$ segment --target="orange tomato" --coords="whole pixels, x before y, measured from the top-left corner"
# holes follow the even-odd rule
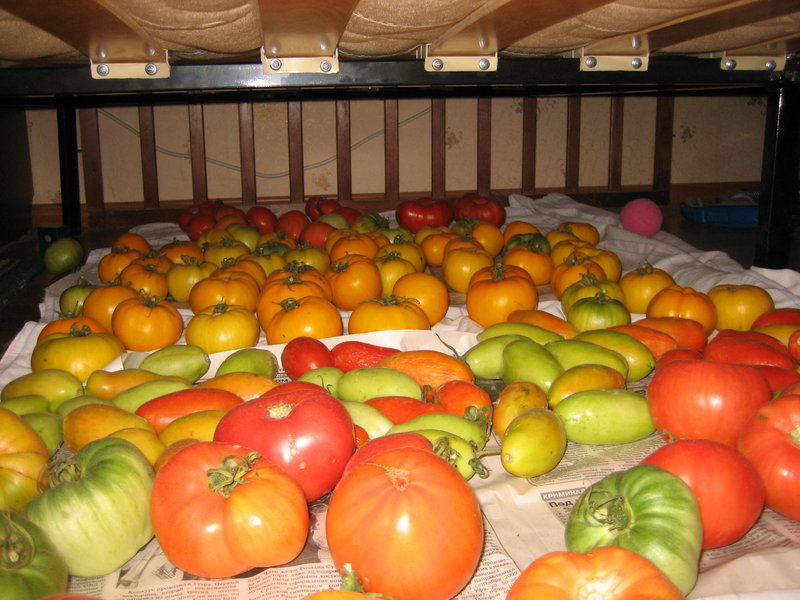
[[[507,319],[510,322],[520,322],[527,323],[538,326],[561,335],[565,338],[569,339],[577,335],[577,330],[567,321],[560,317],[539,309],[532,310],[521,310],[512,312]]]
[[[555,266],[551,280],[551,287],[554,294],[557,299],[561,299],[564,292],[569,286],[581,280],[585,274],[590,274],[594,276],[599,280],[606,280],[607,278],[603,268],[597,263],[584,257],[574,257],[574,258]]]
[[[98,322],[108,331],[112,331],[112,316],[117,306],[124,300],[138,298],[137,292],[131,287],[119,284],[100,285],[92,290],[84,301],[82,312],[83,316],[87,316],[94,319]]]
[[[560,223],[556,230],[568,233],[574,235],[578,238],[586,241],[595,246],[599,242],[600,238],[599,232],[595,226],[589,223],[573,221],[568,221]]]
[[[625,297],[625,303],[630,312],[644,314],[650,301],[658,292],[667,287],[675,285],[675,281],[670,274],[663,270],[652,266],[645,261],[642,265],[626,273],[620,278],[619,283]]]
[[[353,310],[363,301],[377,298],[382,295],[382,286],[380,270],[373,260],[362,255],[354,254],[345,257],[332,263],[325,276],[330,285],[332,295],[331,299],[334,305],[343,310]]]
[[[49,322],[41,329],[36,341],[40,341],[49,335],[56,333],[68,334],[74,328],[81,329],[86,328],[93,333],[107,333],[110,331],[98,321],[92,317],[83,315],[76,317],[70,317],[58,319]]]
[[[376,366],[392,368],[404,372],[414,378],[421,387],[428,385],[435,388],[448,381],[459,380],[473,382],[475,377],[466,362],[452,355],[433,350],[407,350],[394,353],[383,358],[378,362]]]
[[[518,246],[509,250],[503,255],[502,262],[506,265],[511,265],[523,268],[529,275],[536,286],[542,286],[546,285],[550,282],[555,265],[551,255],[544,252],[538,252],[523,246]]]
[[[145,295],[150,296],[166,297],[169,292],[166,271],[161,271],[155,266],[151,264],[144,264],[134,261],[122,270],[119,276],[120,282]]]
[[[449,293],[447,287],[442,280],[430,273],[424,272],[405,274],[395,282],[391,292],[395,296],[415,299],[427,316],[431,326],[439,322],[447,313],[449,306]]]
[[[554,264],[559,264],[569,259],[574,252],[581,250],[591,249],[595,247],[587,241],[576,238],[569,238],[560,241],[551,247],[550,254],[553,260]]]
[[[130,264],[137,258],[143,256],[141,252],[123,247],[119,247],[106,254],[99,260],[97,268],[98,270],[98,276],[101,282],[106,283],[110,282],[118,278],[124,268]]]
[[[707,335],[714,331],[717,321],[717,312],[714,304],[707,294],[698,291],[690,287],[685,287],[674,285],[659,291],[651,300],[645,313],[647,318],[662,317],[677,317],[693,320],[701,324]]]
[[[610,251],[592,247],[576,250],[575,255],[579,257],[587,257],[601,266],[605,272],[607,280],[616,282],[620,279],[622,268],[621,261],[617,254]]]
[[[189,293],[188,301],[190,309],[196,314],[210,306],[214,306],[222,302],[239,305],[255,312],[260,292],[257,282],[248,274],[241,272],[235,273],[231,272],[223,277],[207,277],[194,284]]]
[[[445,282],[449,288],[457,292],[466,293],[470,280],[474,273],[485,267],[490,267],[494,262],[492,255],[487,250],[472,248],[457,248],[446,253],[442,264],[443,276]]]
[[[203,388],[211,388],[227,390],[234,393],[245,401],[253,399],[260,396],[279,384],[275,380],[264,375],[248,372],[231,372],[212,377],[197,384],[196,387]]]
[[[548,408],[548,395],[535,383],[524,381],[518,381],[505,386],[498,396],[492,415],[492,428],[497,435],[502,437],[511,421],[517,416],[531,409],[539,407]]]
[[[520,268],[496,263],[495,265],[482,269],[474,274],[466,293],[466,307],[470,318],[484,328],[488,327],[493,324],[507,321],[508,315],[517,310],[531,310],[536,308],[538,304],[538,293],[534,283],[526,271]]]
[[[499,227],[485,220],[467,217],[458,221],[453,227],[454,231],[461,234],[467,238],[475,241],[479,243],[480,247],[490,253],[493,257],[499,255],[503,248],[505,243],[503,233]]]
[[[289,298],[299,299],[309,296],[316,296],[331,300],[325,290],[316,282],[312,280],[303,280],[292,275],[287,275],[283,279],[270,281],[264,287],[258,299],[255,311],[261,327],[264,331],[268,323],[281,309],[281,302]]]
[[[507,244],[510,239],[516,234],[533,233],[540,233],[539,228],[529,222],[517,220],[507,223],[503,231],[504,244]]]
[[[441,266],[445,253],[445,249],[447,245],[451,240],[459,238],[458,234],[451,231],[447,232],[437,232],[433,231],[423,238],[419,244],[423,251],[425,259],[428,265],[435,267]]]
[[[175,264],[182,264],[184,261],[183,257],[193,257],[199,261],[203,260],[203,252],[201,247],[195,241],[189,240],[179,240],[175,239],[170,242],[160,247],[157,251],[157,255],[165,257]]]
[[[446,412],[459,416],[469,416],[472,411],[476,410],[488,419],[491,411],[492,401],[490,395],[482,388],[475,383],[461,380],[452,380],[441,384],[432,391],[431,398],[432,402],[444,408]]]
[[[150,244],[145,237],[137,233],[127,232],[118,236],[112,244],[112,250],[119,248],[126,248],[130,250],[138,250],[142,255],[150,253],[152,249]]]
[[[180,338],[184,328],[183,318],[171,302],[157,297],[137,296],[122,301],[113,312],[111,324],[113,334],[122,342],[126,349],[141,352],[147,352],[162,348],[176,343]]]
[[[270,320],[265,329],[267,344],[277,344],[286,343],[298,337],[307,336],[319,339],[343,335],[343,325],[341,315],[337,307],[326,299],[314,296],[309,296],[304,298],[296,299],[290,298],[281,302],[281,310]]]
[[[371,259],[377,255],[379,245],[374,238],[364,233],[355,232],[353,233],[346,233],[338,237],[330,247],[329,252],[331,262],[338,262],[350,255],[361,255]]]
[[[348,333],[353,334],[400,329],[430,329],[431,326],[427,316],[416,300],[409,298],[400,298],[393,296],[384,296],[375,299],[364,301],[354,308],[348,322]]]

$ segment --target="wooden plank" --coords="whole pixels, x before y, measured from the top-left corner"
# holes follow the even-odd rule
[[[337,177],[338,201],[348,203],[352,200],[352,167],[351,144],[351,131],[350,100],[337,100],[335,104],[336,120]]]
[[[75,106],[69,101],[65,100],[56,105],[56,111],[61,194],[62,223],[67,226],[72,234],[78,234],[81,230],[80,186],[78,168],[78,152],[76,111]]]
[[[431,196],[435,199],[443,199],[446,195],[446,148],[445,144],[446,122],[446,114],[445,99],[440,97],[431,99],[431,180]]]
[[[399,200],[399,174],[400,170],[399,163],[400,159],[399,152],[399,104],[396,98],[384,100],[384,141],[385,197],[390,204],[397,204]]]
[[[536,167],[536,145],[538,109],[538,101],[536,97],[523,97],[523,107],[522,154],[521,165],[522,169],[521,178],[521,193],[525,195],[532,195],[535,193]]]
[[[289,183],[290,187],[290,202],[302,202],[304,198],[304,168],[303,143],[302,103],[298,100],[291,100],[287,102],[288,124]]]
[[[491,129],[492,107],[492,99],[488,97],[479,97],[477,103],[477,161],[476,168],[477,192],[482,195],[487,196],[491,193]]]
[[[609,143],[608,182],[609,192],[616,192],[621,191],[622,185],[623,141],[624,113],[624,96],[612,96],[610,110]]]
[[[193,103],[188,105],[189,117],[190,150],[191,172],[193,195],[193,200],[196,205],[208,201],[208,194],[204,122],[204,113],[202,104]]]
[[[578,192],[579,188],[580,146],[581,112],[582,101],[580,96],[572,96],[568,97],[567,112],[566,139],[565,189],[566,194]]]
[[[238,105],[239,136],[241,176],[241,191],[243,204],[248,205],[255,204],[257,195],[256,188],[255,143],[253,111],[253,106],[251,102],[243,102]]]
[[[102,167],[102,157],[100,143],[98,115],[97,108],[78,108],[81,145],[81,157],[86,208],[89,214],[99,214],[105,212]]]
[[[674,115],[674,97],[660,95],[657,100],[656,109],[656,124],[654,142],[655,146],[654,155],[653,188],[658,191],[668,191],[671,181],[671,172],[673,137]]]
[[[140,138],[140,149],[142,169],[142,177],[144,204],[145,208],[157,208],[159,204],[159,196],[156,141],[155,131],[154,112],[152,105],[139,105],[138,111]]]

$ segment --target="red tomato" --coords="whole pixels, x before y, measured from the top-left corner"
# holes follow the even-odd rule
[[[435,227],[446,226],[453,220],[453,209],[446,200],[434,200],[430,198],[423,198],[418,200],[407,200],[402,202],[396,207],[395,214],[398,224],[414,234],[423,227]]]
[[[317,386],[316,389],[302,389],[285,393],[268,394],[239,405],[226,413],[217,426],[214,437],[215,441],[234,443],[251,448],[279,467],[297,481],[309,502],[319,498],[331,490],[339,480],[345,465],[355,450],[353,424],[344,406],[326,391]]]
[[[753,322],[752,327],[753,328],[776,324],[791,324],[800,325],[800,308],[776,308],[762,314]]]
[[[800,429],[800,395],[787,395],[778,398],[762,406],[746,425],[738,442],[738,447],[750,460],[763,480],[766,490],[766,506],[795,520],[800,520],[800,444],[798,444],[798,433]]]
[[[702,351],[706,344],[708,336],[701,324],[694,320],[681,317],[647,317],[636,321],[632,324],[662,331],[670,335],[676,340],[678,348],[687,348]]]
[[[491,223],[498,227],[502,226],[506,218],[506,211],[502,204],[496,201],[474,193],[467,193],[455,201],[454,208],[454,219],[459,220],[468,217],[477,218]]]
[[[766,381],[757,369],[748,365],[718,362],[707,360],[678,360],[668,363],[655,372],[649,386],[647,395],[651,413],[656,428],[662,436],[669,441],[682,438],[714,440],[734,446],[745,424],[771,396],[771,391]]]
[[[427,451],[414,448],[399,448],[383,452],[349,470],[331,494],[326,521],[326,535],[334,563],[338,569],[349,563],[362,580],[366,592],[377,592],[398,600],[446,600],[454,597],[471,579],[477,567],[483,545],[483,525],[479,503],[467,481],[447,462]]]
[[[358,368],[376,366],[379,361],[385,357],[400,351],[397,349],[353,340],[340,342],[331,349],[334,361],[334,366],[345,372]]]
[[[459,380],[451,380],[440,385],[432,391],[432,402],[443,408],[449,413],[464,417],[475,408],[488,418],[491,412],[492,401],[489,393],[475,383]]]
[[[342,206],[331,212],[333,212],[344,216],[347,221],[349,226],[352,226],[357,218],[363,214],[359,210],[352,207],[346,206]]]
[[[323,249],[328,236],[331,232],[336,230],[336,228],[328,223],[320,221],[316,221],[310,223],[303,228],[298,238],[298,241],[303,244],[310,244]]]
[[[305,202],[305,212],[312,221],[316,221],[321,216],[334,211],[341,207],[340,203],[335,199],[322,197],[323,196],[312,196]]]
[[[685,596],[666,575],[648,559],[632,550],[618,546],[601,546],[587,553],[562,551],[544,554],[531,563],[519,576],[509,591],[506,600],[574,600],[597,597],[608,600],[681,600]]]
[[[308,508],[302,490],[289,476],[254,452],[237,445],[212,442],[198,442],[181,449],[161,467],[154,482],[151,503],[151,518],[155,535],[166,557],[181,570],[202,577],[215,578],[230,577],[256,567],[266,567],[284,564],[296,558],[305,545],[309,524]]]
[[[242,398],[230,391],[212,388],[189,388],[157,397],[145,403],[136,410],[136,414],[146,419],[154,428],[156,433],[160,433],[166,426],[174,420],[184,415],[203,410],[216,409],[228,410],[242,403]]]
[[[703,529],[703,549],[719,548],[737,541],[749,531],[761,514],[764,507],[765,497],[765,487],[754,466],[742,453],[732,446],[708,440],[692,440],[680,439],[655,451],[641,462],[661,467],[682,479],[694,493],[698,502]]]
[[[214,228],[216,221],[214,217],[210,214],[203,213],[199,213],[192,216],[189,220],[186,227],[186,231],[189,238],[194,241],[198,240],[204,233]]]
[[[737,336],[725,336],[714,338],[708,343],[703,352],[705,358],[709,360],[756,365],[768,365],[792,369],[797,368],[797,363],[786,348],[779,349],[770,344],[752,339],[748,339]]]
[[[302,230],[309,222],[308,218],[301,210],[290,210],[278,217],[275,230],[283,233],[288,237],[296,241],[299,237]]]
[[[423,414],[438,413],[443,413],[447,412],[444,407],[415,398],[403,396],[391,395],[389,396],[379,396],[368,399],[365,403],[378,410],[394,424],[398,424],[403,423]]]
[[[246,219],[249,224],[257,228],[260,234],[274,232],[277,225],[277,217],[273,211],[264,206],[254,205],[247,210],[246,215]]]
[[[353,467],[383,452],[393,449],[410,447],[433,452],[433,444],[428,438],[416,432],[402,432],[388,434],[369,440],[358,449],[349,460],[344,470],[343,477]]]
[[[287,375],[292,379],[297,379],[306,372],[316,368],[327,366],[334,366],[333,355],[326,345],[317,339],[307,336],[301,336],[288,341],[281,354],[281,363]]]
[[[677,360],[695,359],[698,360],[703,359],[703,355],[700,351],[687,348],[678,348],[666,352],[657,359],[655,365],[655,370],[659,369],[668,363]]]

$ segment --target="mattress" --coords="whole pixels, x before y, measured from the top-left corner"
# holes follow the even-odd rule
[[[444,56],[561,56],[575,53],[629,55],[681,54],[703,56],[726,53],[747,55],[782,54],[795,50],[800,29],[800,4],[794,0],[671,0],[583,0],[572,2],[532,2],[528,0],[351,0],[301,0],[288,3],[282,0],[76,0],[68,2],[0,0],[0,59],[4,65],[150,61],[162,57],[171,62],[258,62],[262,51],[266,58],[336,56],[349,61],[364,58],[419,57],[422,51]]]

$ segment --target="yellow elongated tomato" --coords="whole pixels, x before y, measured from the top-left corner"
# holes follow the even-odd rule
[[[80,328],[76,326],[67,333],[55,333],[48,336],[37,343],[31,354],[31,370],[36,371],[47,369],[60,369],[71,373],[82,382],[86,380],[93,371],[103,368],[125,351],[125,346],[116,336],[109,333],[94,333],[87,327]]]
[[[411,298],[403,298],[389,295],[385,295],[379,298],[363,302],[354,309],[348,321],[348,333],[354,334],[378,331],[401,329],[430,329],[431,325],[426,314],[422,309],[417,301]]]
[[[392,289],[391,293],[396,296],[415,299],[428,317],[431,326],[439,322],[447,313],[449,306],[449,292],[444,282],[433,274],[425,272],[405,274],[397,280]]]
[[[128,350],[146,352],[165,347],[176,343],[180,338],[184,328],[183,318],[174,305],[169,301],[155,297],[140,296],[122,301],[115,310],[112,317],[112,331],[120,340]]]
[[[281,309],[269,322],[265,330],[267,344],[275,344],[286,343],[297,337],[306,336],[313,337],[318,339],[343,335],[343,324],[340,312],[335,305],[326,299],[314,296],[309,296],[301,299],[289,298],[281,302]]]
[[[488,278],[484,278],[480,275],[487,270],[481,270],[474,275],[466,293],[466,307],[470,318],[480,325],[485,328],[493,324],[506,321],[509,315],[516,310],[532,310],[538,307],[538,293],[535,285],[526,271],[520,269],[524,276],[512,270],[517,268],[497,263],[488,268],[488,273]]]
[[[252,311],[244,307],[221,302],[216,305],[209,307],[194,315],[187,324],[185,333],[186,343],[198,346],[208,353],[212,353],[256,346],[260,333],[260,329],[258,320]]]
[[[448,287],[457,292],[466,293],[470,280],[474,273],[483,268],[492,266],[494,262],[492,255],[483,249],[467,248],[456,248],[446,253],[443,260],[442,267],[444,280]]]
[[[509,590],[506,600],[576,600],[593,597],[599,589],[602,598],[608,600],[682,600],[684,596],[671,580],[651,562],[638,553],[620,546],[603,546],[586,553],[562,551],[545,554],[537,559],[524,570]]]
[[[757,318],[768,311],[774,309],[774,301],[769,292],[759,286],[747,284],[732,285],[726,284],[720,284],[709,290],[708,295],[717,310],[717,330],[730,329],[742,331],[750,329]]]
[[[717,321],[717,314],[716,307],[707,294],[698,291],[690,287],[685,287],[674,285],[663,289],[652,298],[645,313],[648,318],[659,317],[679,317],[693,320],[701,324],[707,335],[714,331]]]
[[[619,283],[625,297],[625,303],[631,313],[645,314],[648,305],[653,296],[663,289],[676,284],[671,275],[662,269],[654,267],[647,262],[645,262],[637,268],[627,272],[620,278]]]

